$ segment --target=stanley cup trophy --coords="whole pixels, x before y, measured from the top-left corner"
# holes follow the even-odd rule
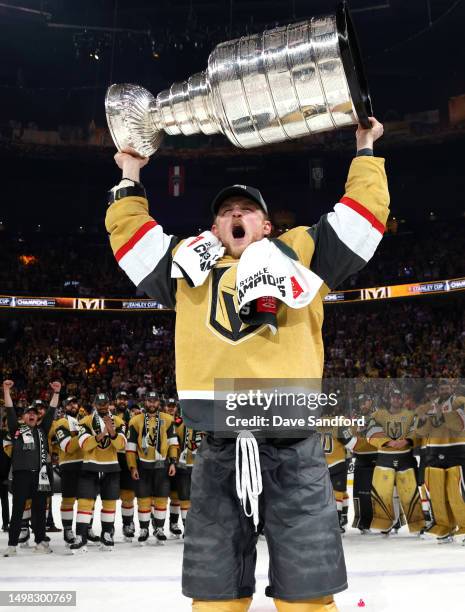
[[[354,29],[347,6],[343,3],[338,6],[336,15],[318,17],[219,44],[208,57],[208,69],[159,93],[156,98],[144,88],[131,84],[114,84],[109,87],[105,100],[107,120],[114,141],[118,149],[132,148],[143,156],[151,156],[159,147],[165,132],[171,135],[209,134],[223,133],[236,147],[249,148],[280,142],[359,123],[364,127],[371,127],[367,118],[373,114],[370,97]]]

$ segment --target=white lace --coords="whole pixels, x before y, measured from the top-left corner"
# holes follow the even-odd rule
[[[241,502],[245,515],[253,518],[253,522],[256,530],[259,522],[259,513],[258,498],[262,491],[262,480],[259,456],[258,444],[252,433],[248,431],[243,431],[239,433],[236,442],[236,490],[238,497]],[[250,511],[247,510],[247,500],[249,503]]]

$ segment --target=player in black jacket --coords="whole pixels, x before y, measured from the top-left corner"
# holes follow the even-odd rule
[[[13,496],[12,514],[10,523],[8,547],[3,556],[12,556],[16,554],[16,549],[21,528],[21,520],[27,498],[32,498],[32,526],[35,536],[36,547],[33,552],[42,553],[52,552],[47,542],[44,541],[45,535],[46,510],[47,496],[50,495],[51,488],[47,466],[48,444],[48,434],[53,421],[55,410],[58,405],[61,382],[54,382],[50,384],[53,394],[49,407],[39,426],[37,406],[33,405],[26,408],[20,422],[18,420],[11,396],[11,390],[14,384],[12,380],[4,380],[3,385],[5,405],[7,412],[8,429],[13,443],[12,457],[13,483],[12,488]]]

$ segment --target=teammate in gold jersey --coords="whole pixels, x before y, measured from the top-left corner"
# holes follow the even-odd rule
[[[372,490],[373,516],[372,527],[387,532],[396,524],[398,518],[395,514],[393,500],[395,488],[398,493],[401,504],[410,532],[420,532],[424,527],[424,522],[416,476],[417,464],[412,452],[415,441],[415,432],[414,428],[415,412],[403,408],[403,400],[402,393],[394,387],[390,392],[388,409],[381,408],[373,414],[368,427],[367,436],[367,442],[378,449],[378,455],[373,477]]]
[[[433,522],[427,532],[437,536],[439,544],[453,542],[453,535],[465,534],[465,396],[454,394],[449,380],[442,380],[439,386],[438,394],[431,402],[424,404],[417,409],[417,419],[416,433],[421,439],[421,443],[425,450],[425,485],[431,505]]]

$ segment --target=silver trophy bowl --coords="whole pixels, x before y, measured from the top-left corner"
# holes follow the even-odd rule
[[[335,15],[319,17],[219,44],[209,56],[207,69],[159,93],[156,98],[144,88],[131,84],[114,84],[108,89],[105,102],[107,119],[111,134],[118,149],[132,148],[143,156],[150,156],[159,148],[164,133],[178,135],[223,133],[236,147],[250,148],[302,137],[359,123],[365,127],[371,127],[368,118],[373,112],[356,36],[347,6],[341,2]]]

